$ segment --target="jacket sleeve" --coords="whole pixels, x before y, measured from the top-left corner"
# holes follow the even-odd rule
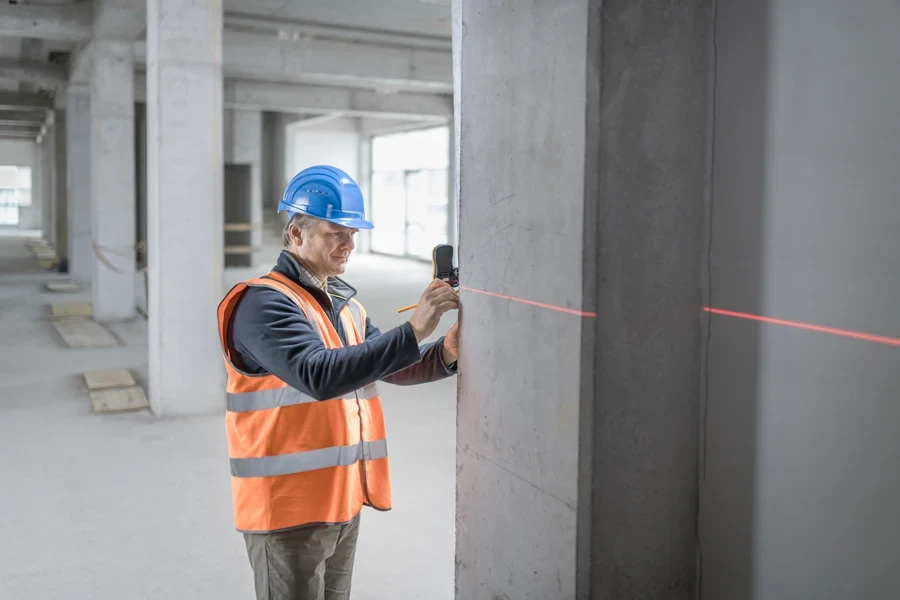
[[[422,358],[412,327],[408,323],[366,340],[363,344],[335,349],[327,349],[302,311],[289,299],[279,291],[263,287],[253,287],[246,292],[235,310],[232,322],[231,336],[232,346],[244,363],[250,366],[257,365],[263,370],[273,374],[297,389],[319,400],[339,397],[418,363]]]
[[[445,364],[442,355],[444,336],[432,343],[421,345],[420,350],[422,359],[418,362],[382,378],[384,382],[398,385],[415,385],[437,381],[455,375],[457,371],[457,363]],[[379,329],[372,324],[371,320],[367,318],[366,323],[366,340],[369,341],[390,333],[382,334]]]

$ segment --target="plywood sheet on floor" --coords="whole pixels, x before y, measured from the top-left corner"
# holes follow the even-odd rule
[[[81,289],[77,284],[69,282],[48,282],[46,285],[46,289],[51,292],[58,293],[73,293],[77,292]]]
[[[149,404],[143,389],[136,385],[134,386],[95,390],[90,392],[91,403],[93,412],[98,414],[134,411],[148,408]]]
[[[84,373],[85,382],[90,390],[97,390],[115,388],[123,388],[136,386],[137,384],[131,372],[125,369],[110,369],[106,370],[88,371]]]
[[[82,302],[66,302],[62,303],[54,303],[50,304],[52,317],[56,319],[87,318],[92,317],[92,307],[90,303]]]
[[[112,347],[119,345],[117,340],[106,328],[92,320],[64,320],[53,323],[54,327],[60,335],[67,346],[74,348],[89,348]]]

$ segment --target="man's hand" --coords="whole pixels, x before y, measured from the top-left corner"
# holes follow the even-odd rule
[[[445,365],[449,366],[458,360],[459,354],[459,344],[458,321],[448,330],[443,342],[442,353],[442,358]]]
[[[446,282],[435,279],[423,293],[413,314],[409,321],[413,328],[417,341],[420,342],[431,334],[437,326],[443,314],[449,310],[458,309],[458,294]]]

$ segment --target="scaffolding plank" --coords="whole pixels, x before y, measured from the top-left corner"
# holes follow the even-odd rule
[[[112,347],[119,346],[118,342],[106,328],[92,320],[62,320],[52,324],[68,347],[74,348],[89,348]]]
[[[72,317],[83,318],[88,318],[92,316],[92,307],[90,303],[82,302],[63,302],[61,303],[54,303],[50,304],[52,317],[57,319],[74,318]]]
[[[150,408],[146,395],[141,387],[136,385],[130,387],[95,390],[90,392],[92,409],[95,414],[100,414],[135,411]]]
[[[108,370],[101,370],[84,372],[85,382],[90,390],[99,390],[104,389],[133,387],[138,385],[129,369],[110,369]]]

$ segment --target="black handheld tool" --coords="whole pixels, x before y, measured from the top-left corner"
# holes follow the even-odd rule
[[[433,270],[432,279],[440,279],[448,283],[452,287],[456,289],[459,285],[458,268],[453,266],[453,255],[454,251],[452,245],[442,244],[434,247],[432,254]]]
[[[452,288],[457,289],[459,284],[458,268],[453,266],[453,255],[454,251],[452,245],[441,244],[434,247],[432,254],[433,271],[432,272],[432,279],[439,279],[448,283]],[[414,304],[399,309],[398,314],[416,308],[418,304]]]

